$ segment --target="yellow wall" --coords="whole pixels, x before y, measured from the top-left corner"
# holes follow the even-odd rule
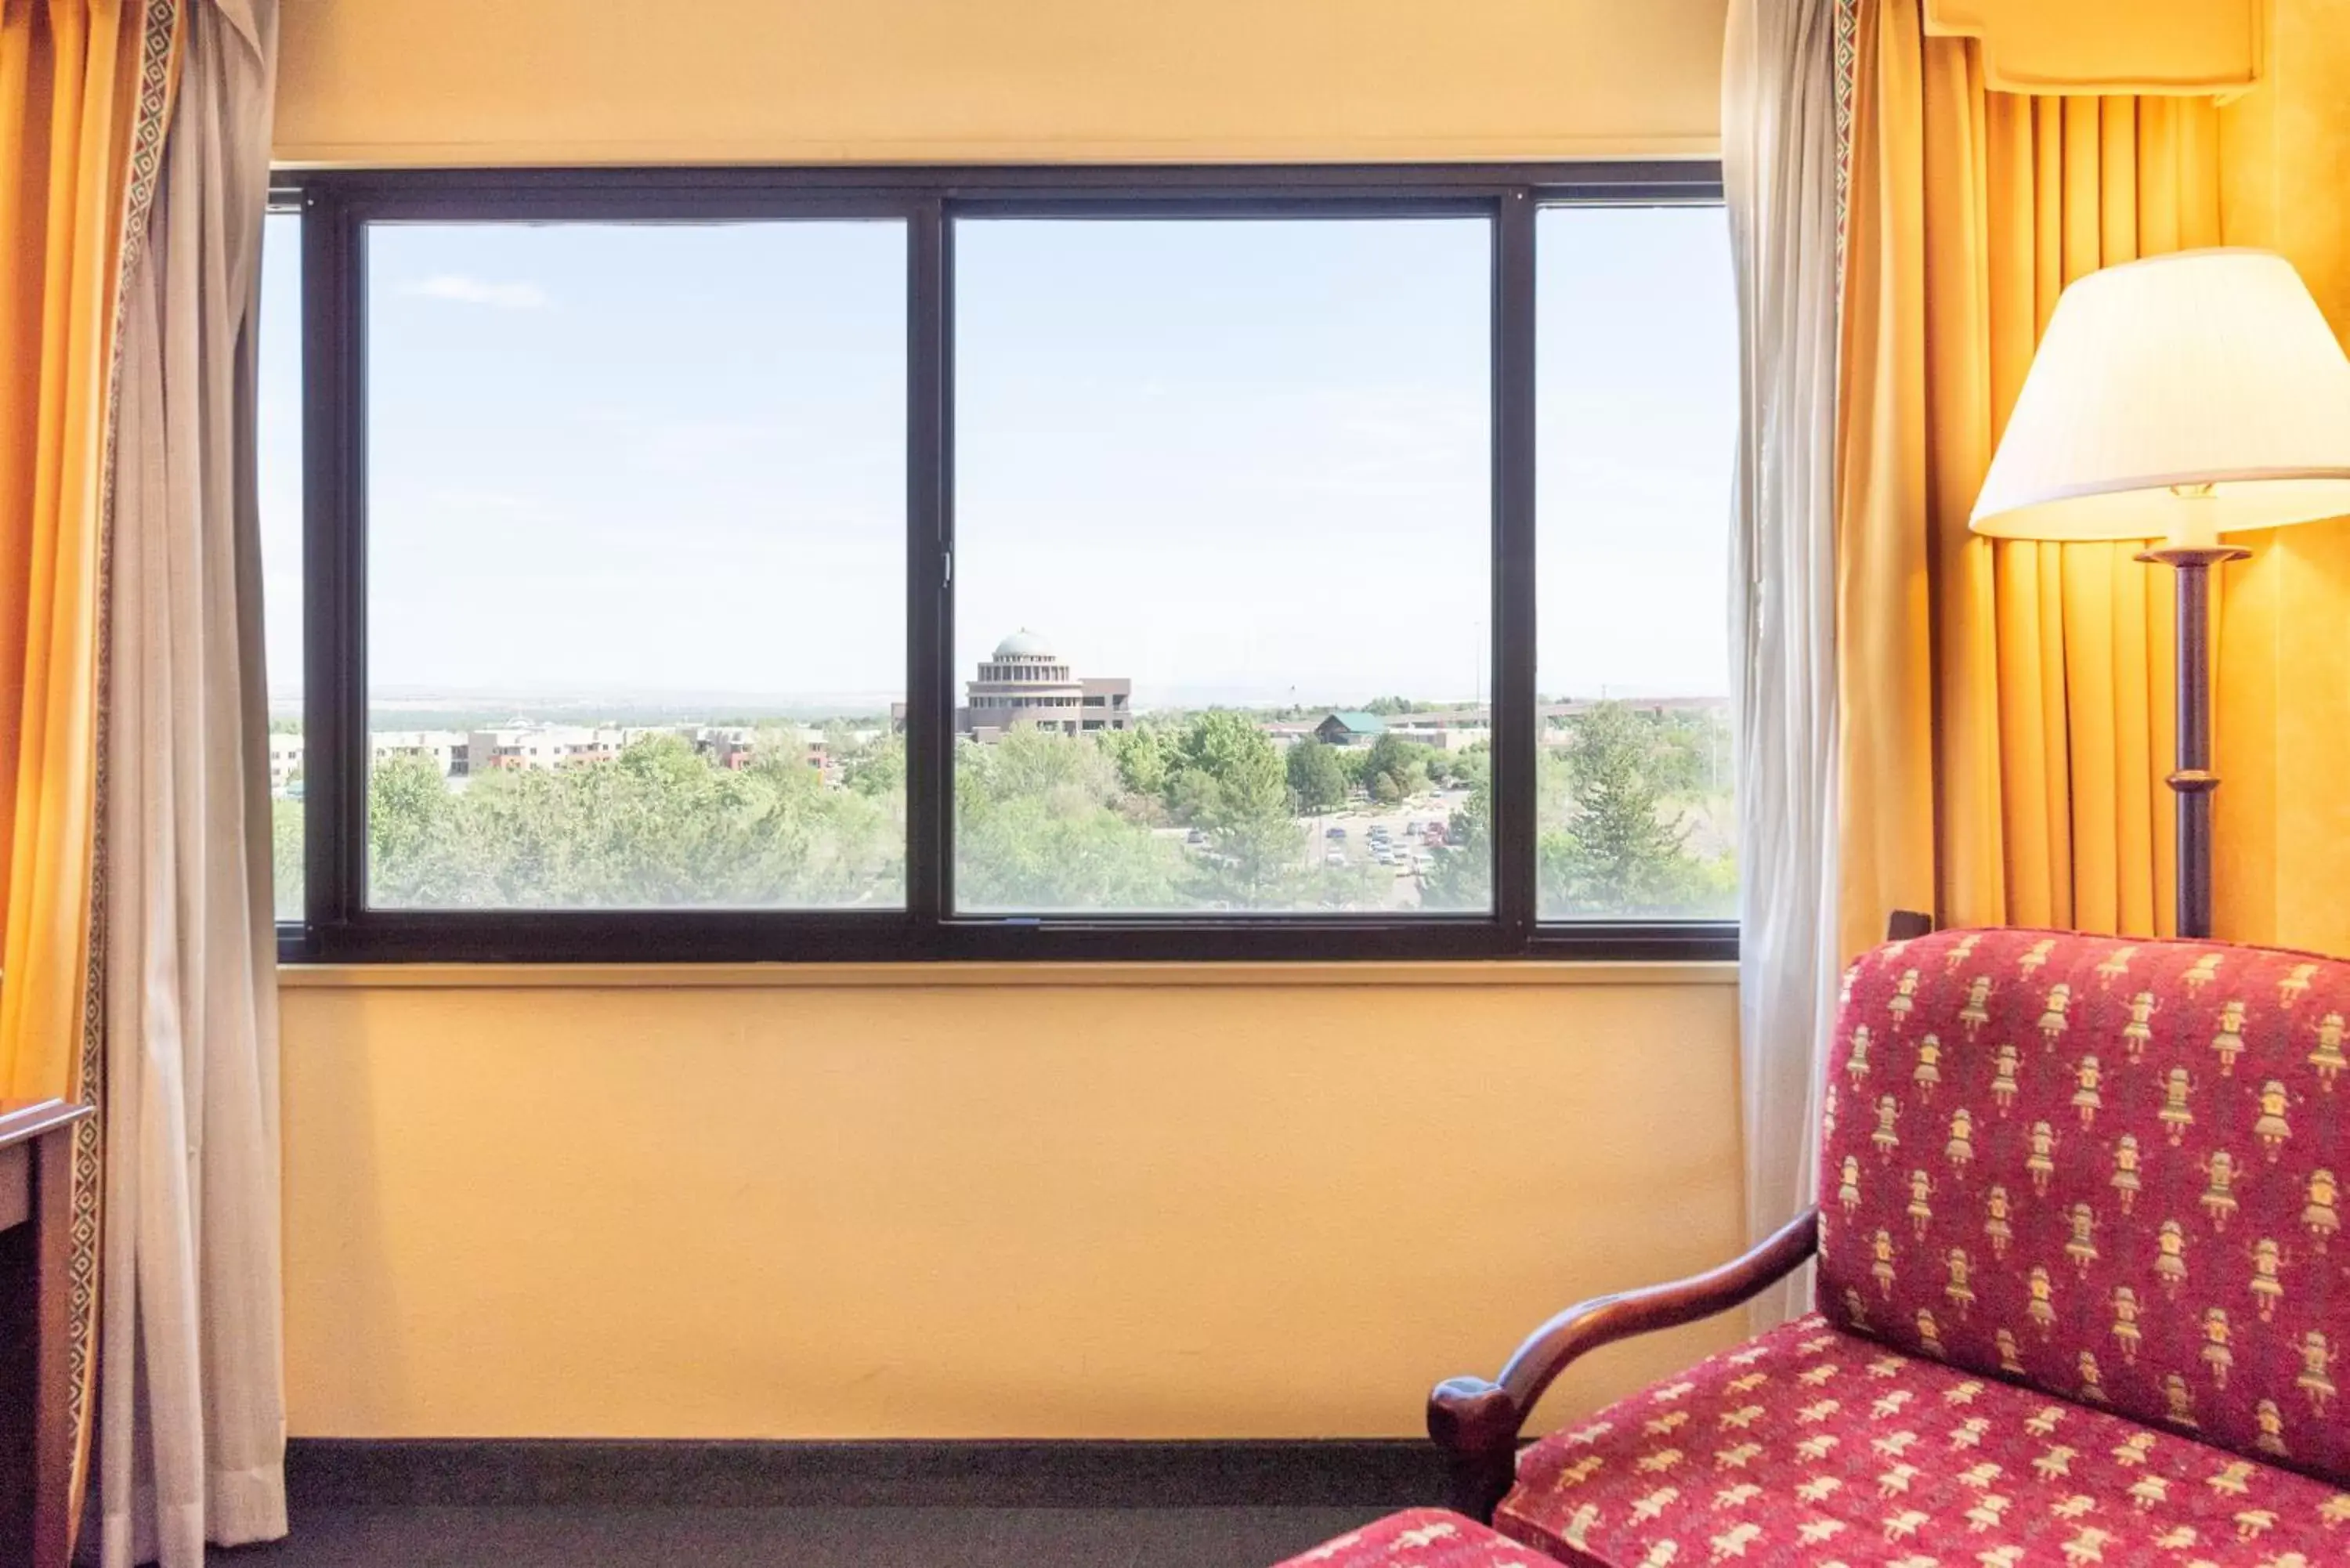
[[[2335,521],[2243,536],[2255,558],[2226,568],[2221,611],[2220,699],[2215,731],[2222,786],[2216,798],[2217,929],[2224,935],[2350,954],[2350,521]],[[2275,0],[2267,83],[2222,111],[2223,223],[2227,243],[2279,248],[2294,262],[2339,335],[2350,342],[2350,222],[2343,200],[2350,186],[2350,0]]]
[[[1525,1329],[1578,1295],[1709,1266],[1740,1245],[1735,992],[1728,970],[1419,969],[1122,971],[289,972],[284,992],[287,1331],[292,1430],[298,1435],[909,1436],[1410,1434],[1436,1376],[1494,1368]],[[617,161],[1422,160],[1709,154],[1716,146],[1721,0],[1191,0],[1157,5],[1081,0],[302,0],[285,8],[276,152],[286,163],[466,164]],[[1561,1387],[1562,1408],[1629,1388],[1738,1334],[1735,1317],[1605,1354]]]
[[[288,162],[456,163],[612,161],[1432,160],[1711,152],[1717,142],[1721,0],[297,0],[285,8],[276,150]]]
[[[1438,1376],[1494,1369],[1523,1332],[1574,1298],[1711,1265],[1740,1247],[1734,985],[1727,966],[1325,968],[1258,971],[834,970],[802,972],[291,971],[284,988],[287,1326],[292,1431],[302,1436],[1093,1437],[1411,1434]],[[1742,1334],[1741,1314],[1605,1353],[1561,1388],[1561,1410],[1624,1392]]]

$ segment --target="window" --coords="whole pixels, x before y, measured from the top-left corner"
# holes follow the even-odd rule
[[[261,427],[281,918],[290,955],[338,959],[1723,956],[1734,951],[1724,578],[1736,355],[1714,171],[1675,165],[1411,170],[346,171],[290,178],[265,253]]]
[[[1461,806],[1482,768],[1490,678],[1492,223],[1482,216],[1417,219],[962,220],[955,231],[957,663],[975,672],[958,701],[954,754],[956,908],[979,912],[1391,912],[1490,909],[1490,874],[1465,848],[1421,843],[1417,824]],[[1061,715],[1132,691],[1144,708],[1092,742]],[[1390,722],[1336,747],[1314,732],[1325,713],[1370,707]]]
[[[1539,216],[1537,860],[1539,911],[1544,919],[1731,919],[1735,915],[1735,822],[1730,726],[1726,520],[1730,513],[1738,411],[1737,338],[1726,221],[1720,208],[1549,208]]]
[[[382,223],[367,225],[366,558],[369,753],[365,902],[378,909],[903,906],[903,750],[889,716],[904,699],[904,231],[894,222],[705,224]]]
[[[303,725],[304,594],[302,452],[303,386],[302,369],[300,219],[295,213],[272,211],[265,221],[257,349],[256,445],[263,582],[275,909],[279,922],[299,921],[304,913],[305,867],[304,794],[307,778]]]

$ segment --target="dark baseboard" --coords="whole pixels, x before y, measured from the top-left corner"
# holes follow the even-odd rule
[[[677,1440],[296,1438],[287,1445],[288,1489],[294,1506],[565,1504],[624,1506],[1167,1507],[1273,1505],[1392,1509],[1441,1501],[1446,1477],[1440,1452],[1424,1439],[712,1441]]]

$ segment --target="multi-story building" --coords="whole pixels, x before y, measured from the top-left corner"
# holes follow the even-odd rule
[[[806,762],[830,783],[838,774],[838,761],[830,751],[836,737],[854,748],[868,745],[885,732],[873,728],[841,731],[795,723],[783,723],[770,726],[691,726],[665,732],[630,731],[630,740],[648,733],[672,732],[682,735],[712,765],[733,771],[747,767],[758,757],[762,745],[775,744],[796,748]]]
[[[518,725],[476,730],[469,734],[466,751],[469,773],[479,774],[496,770],[529,767],[554,768],[576,763],[614,761],[627,743],[629,734],[621,728],[545,725]]]
[[[754,759],[757,732],[754,727],[745,725],[712,726],[702,725],[679,731],[699,754],[714,766],[730,771],[738,771],[747,767]]]
[[[464,777],[469,773],[470,738],[466,732],[452,731],[374,731],[369,736],[371,764],[378,765],[396,758],[421,758],[433,763],[442,777]]]
[[[966,683],[967,703],[956,711],[956,730],[981,742],[993,742],[1012,729],[1031,728],[1070,733],[1127,730],[1133,725],[1130,678],[1076,677],[1043,638],[1024,628],[1004,639],[977,668],[977,678]]]
[[[780,744],[832,783],[840,769],[829,748],[836,737],[856,747],[867,746],[886,732],[874,727],[839,732],[789,722],[775,725],[575,726],[518,722],[471,731],[374,731],[368,736],[371,766],[403,758],[421,758],[432,763],[443,777],[463,780],[474,774],[525,768],[550,769],[616,759],[629,745],[652,735],[677,735],[712,765],[732,771],[749,766],[763,744]],[[302,733],[272,732],[269,737],[270,784],[274,793],[286,794],[304,771],[307,746]]]
[[[296,777],[303,774],[305,763],[305,742],[302,733],[273,731],[268,734],[270,785],[274,794],[285,794]]]

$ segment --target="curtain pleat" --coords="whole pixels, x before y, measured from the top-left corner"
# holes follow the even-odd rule
[[[2059,293],[2078,275],[2142,255],[2218,243],[2218,111],[2206,99],[2008,95],[1988,90],[1972,40],[1923,36],[1916,0],[1863,0],[1858,19],[1839,458],[1845,811],[1841,940],[1847,953],[1876,940],[1893,909],[1928,909],[1950,925],[2029,924],[2146,935],[2172,929],[2175,870],[2167,774],[2172,742],[2171,578],[2135,560],[2137,545],[1987,541],[1966,528],[1976,493]]]

